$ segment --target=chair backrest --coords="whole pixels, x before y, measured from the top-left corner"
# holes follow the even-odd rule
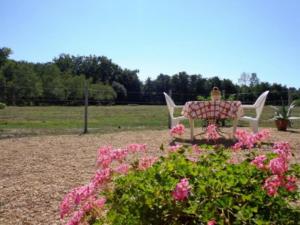
[[[270,91],[266,91],[264,92],[259,96],[254,104],[254,106],[256,110],[256,119],[259,119],[263,110],[263,108],[265,104],[266,99],[269,92]]]
[[[171,118],[173,118],[174,111],[174,107],[176,106],[174,102],[171,97],[164,92],[163,93],[165,97],[166,102]]]

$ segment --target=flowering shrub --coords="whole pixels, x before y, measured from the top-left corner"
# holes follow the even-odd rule
[[[73,212],[68,224],[91,224],[95,225],[106,224],[120,225],[163,224],[181,225],[188,224],[297,224],[300,217],[299,205],[291,204],[300,200],[299,190],[297,191],[297,180],[300,176],[300,165],[287,166],[292,156],[290,144],[284,142],[276,142],[270,152],[260,155],[254,151],[248,152],[239,152],[243,154],[242,160],[238,159],[238,153],[222,146],[211,146],[207,145],[190,147],[180,146],[163,150],[161,157],[152,157],[146,154],[146,145],[130,145],[123,149],[114,149],[110,147],[103,147],[98,150],[97,164],[99,168],[89,184],[82,187],[76,188],[66,195],[60,206],[62,217]],[[131,157],[138,154],[139,158]],[[263,138],[257,138],[260,142]],[[131,163],[129,159],[135,159]]]
[[[98,169],[91,179],[89,184],[79,187],[73,189],[65,196],[60,205],[60,216],[62,219],[66,216],[72,215],[67,225],[77,225],[85,222],[93,223],[94,219],[102,215],[102,209],[106,201],[104,196],[99,196],[99,192],[107,190],[109,183],[114,175],[127,174],[132,166],[125,161],[130,154],[141,154],[141,157],[137,162],[139,170],[144,170],[151,166],[157,159],[157,157],[143,156],[146,152],[146,145],[142,144],[132,144],[122,149],[114,149],[110,146],[105,146],[98,149],[97,159],[96,163]]]

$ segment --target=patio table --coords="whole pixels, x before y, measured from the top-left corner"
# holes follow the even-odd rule
[[[244,114],[241,102],[239,101],[226,101],[220,100],[222,101],[190,101],[186,102],[182,110],[181,114],[189,119],[191,132],[191,140],[194,140],[194,119],[204,119],[214,123],[219,119],[233,119],[233,127],[232,136],[234,137],[235,132],[238,120]]]

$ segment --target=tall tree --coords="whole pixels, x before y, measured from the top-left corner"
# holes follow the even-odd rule
[[[240,76],[239,80],[238,78],[238,82],[241,86],[245,85],[243,86],[248,86],[250,81],[250,75],[247,73],[243,72]]]
[[[249,80],[250,86],[253,86],[251,87],[258,85],[259,83],[259,79],[256,73],[251,73]]]
[[[11,49],[6,47],[2,47],[1,49],[0,47],[0,68],[3,66],[8,59],[9,55],[12,54],[12,50]]]

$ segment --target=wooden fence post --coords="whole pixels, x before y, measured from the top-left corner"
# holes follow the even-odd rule
[[[88,86],[87,81],[85,81],[84,90],[84,101],[85,99],[84,103],[85,101],[84,114],[84,128],[83,132],[84,134],[88,133]]]

